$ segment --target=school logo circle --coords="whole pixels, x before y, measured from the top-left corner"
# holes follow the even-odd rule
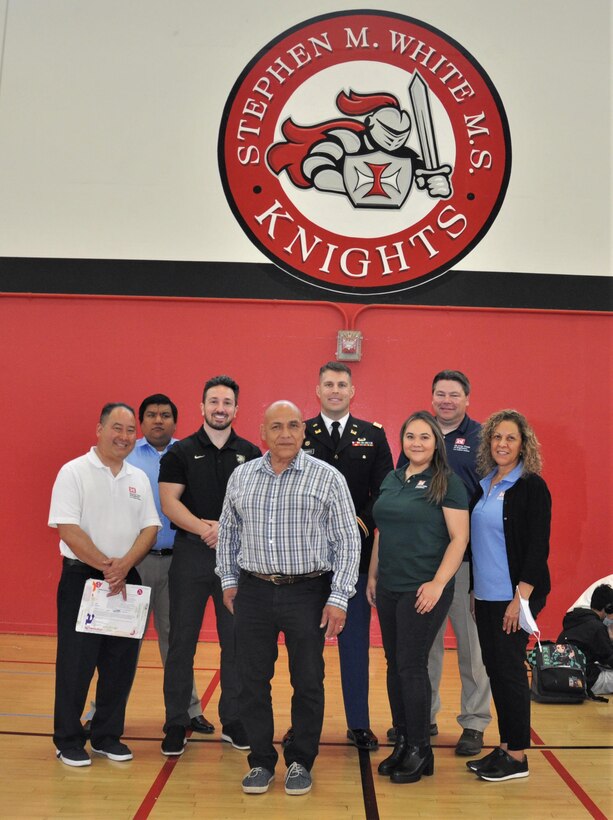
[[[451,37],[421,21],[393,13],[374,11],[349,11],[312,18],[277,36],[252,59],[235,83],[225,106],[218,142],[219,167],[224,190],[233,213],[248,237],[278,267],[300,280],[335,293],[376,295],[409,289],[443,274],[474,248],[489,229],[503,202],[511,168],[511,143],[504,107],[488,75],[471,54]]]

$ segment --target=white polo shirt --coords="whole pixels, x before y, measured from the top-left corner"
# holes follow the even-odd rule
[[[161,527],[148,477],[144,472],[125,461],[118,475],[114,476],[110,468],[102,464],[93,447],[88,453],[67,463],[61,468],[53,487],[48,525],[55,528],[60,524],[76,524],[88,534],[96,546],[108,557],[122,557],[129,551],[142,529],[151,526]],[[64,557],[77,558],[64,541],[60,540],[60,552]]]

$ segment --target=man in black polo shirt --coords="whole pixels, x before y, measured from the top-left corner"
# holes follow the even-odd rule
[[[238,716],[239,683],[234,656],[233,617],[224,606],[220,581],[215,572],[218,523],[229,477],[237,466],[261,455],[260,449],[250,442],[237,436],[231,426],[238,409],[238,384],[228,376],[218,376],[206,381],[201,408],[204,421],[201,430],[175,444],[160,461],[159,486],[162,509],[176,530],[171,568],[169,574],[170,616],[169,648],[164,676],[164,693],[166,713],[165,734],[161,749],[163,754],[174,756],[182,754],[184,750],[193,673],[193,661],[208,597],[213,596],[218,634],[221,646],[219,715],[222,726],[222,739],[241,749],[248,749],[248,740]]]
[[[475,622],[470,612],[469,599],[469,573],[468,554],[456,574],[454,595],[448,616],[443,623],[430,652],[428,666],[432,690],[431,721],[431,735],[439,734],[436,719],[440,706],[439,689],[443,666],[444,636],[449,618],[457,640],[457,656],[461,681],[461,713],[456,717],[463,730],[455,748],[455,753],[462,756],[478,755],[482,749],[484,731],[491,720],[491,694],[489,680],[483,664]],[[481,425],[467,416],[470,393],[470,382],[465,374],[456,370],[444,370],[435,375],[432,385],[432,402],[433,410],[444,436],[449,466],[465,484],[469,499],[474,495],[479,479],[476,468],[476,457]],[[396,466],[401,467],[408,462],[402,453]]]

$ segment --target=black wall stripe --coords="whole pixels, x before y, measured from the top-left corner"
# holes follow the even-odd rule
[[[613,309],[613,278],[608,276],[592,276],[505,272],[451,271],[429,283],[387,296],[367,296],[363,294],[340,295],[302,283],[268,263],[257,264],[218,262],[184,262],[162,261],[0,257],[0,292],[13,292],[244,298],[389,304],[461,306],[600,311]]]

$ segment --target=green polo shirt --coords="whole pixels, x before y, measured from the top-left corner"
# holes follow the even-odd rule
[[[422,583],[432,580],[440,564],[450,540],[442,508],[465,510],[469,507],[466,490],[462,481],[454,474],[449,475],[447,493],[441,505],[430,503],[426,498],[432,475],[430,468],[405,480],[405,466],[389,473],[382,482],[380,494],[373,508],[373,514],[379,533],[379,582],[390,591],[416,591]]]

